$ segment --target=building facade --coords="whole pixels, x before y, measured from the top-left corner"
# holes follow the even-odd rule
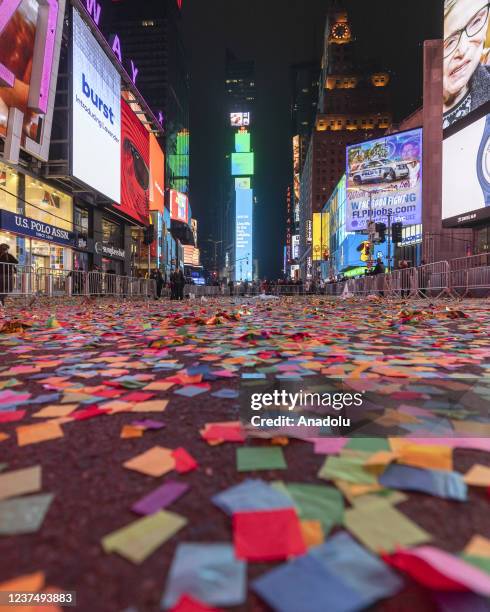
[[[123,274],[149,274],[149,267],[167,266],[171,252],[179,253],[177,240],[171,245],[165,222],[165,161],[162,123],[139,90],[139,76],[147,83],[156,64],[138,65],[134,55],[130,62],[121,35],[106,35],[111,20],[108,6],[87,0],[74,7],[63,1],[49,5],[53,19],[37,22],[40,5],[23,0],[11,15],[6,15],[6,27],[0,34],[0,47],[5,50],[1,58],[7,70],[12,70],[12,93],[7,86],[0,93],[0,240],[9,244],[11,253],[20,263],[34,269],[83,270],[97,269]],[[28,44],[22,56],[25,65],[19,65],[19,47],[26,42],[19,34],[20,28],[34,37],[34,25],[54,23],[56,28],[47,30],[43,42],[53,46],[53,53],[45,55],[42,46]],[[31,91],[29,105],[37,94],[36,105],[25,108],[12,99],[30,64],[43,72],[42,80],[32,73],[30,81],[22,84]],[[151,225],[158,233],[151,245],[142,245],[142,237]]]
[[[237,58],[231,51],[227,49],[225,71],[225,135],[226,149],[223,156],[223,192],[220,236],[221,256],[220,275],[234,281],[251,281],[254,276],[254,237],[253,226],[254,222],[255,186],[254,117],[256,89],[255,80],[255,65],[253,61],[244,61]]]
[[[375,69],[356,55],[356,45],[347,12],[335,6],[327,16],[324,38],[324,49],[321,65],[318,106],[315,124],[310,139],[301,178],[300,201],[300,248],[299,261],[302,278],[311,278],[312,263],[310,226],[313,214],[321,211],[345,171],[346,165],[346,147],[351,144],[381,136],[392,124],[390,108],[390,76],[387,72]]]

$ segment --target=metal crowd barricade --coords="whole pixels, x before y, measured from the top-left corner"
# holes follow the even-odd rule
[[[4,300],[8,295],[19,296],[26,296],[33,294],[35,287],[35,278],[33,266],[25,266],[17,264],[5,263],[0,263],[0,295]]]
[[[304,284],[284,284],[282,285],[273,285],[271,288],[271,294],[279,296],[287,296],[302,295],[304,292]]]
[[[454,259],[449,262],[451,279],[450,277],[451,289],[457,295],[463,297],[467,296],[476,297],[482,297],[487,296],[490,290],[490,253],[484,253],[484,254]]]
[[[417,268],[404,268],[395,270],[389,275],[389,285],[387,288],[390,295],[403,298],[416,297],[419,291],[418,284],[418,279]]]
[[[450,267],[448,261],[439,261],[421,266],[416,269],[417,277],[416,283],[418,296],[428,298],[438,298],[442,296],[452,296]]]

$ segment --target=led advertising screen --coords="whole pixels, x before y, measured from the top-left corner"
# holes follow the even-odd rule
[[[187,223],[189,222],[189,204],[188,197],[184,194],[175,190],[170,190],[170,213],[171,219],[182,222]]]
[[[330,238],[329,232],[330,228],[329,218],[330,216],[328,212],[323,213],[313,213],[313,224],[312,257],[313,261],[323,261],[327,260],[329,256]]]
[[[240,130],[235,135],[235,151],[239,153],[244,152],[250,152],[251,140],[251,136],[249,132]]]
[[[121,139],[122,143],[121,150],[121,203],[118,209],[143,224],[148,225],[149,211],[150,173],[149,167],[150,163],[149,138],[149,133],[127,103],[121,99],[121,116],[122,122]]]
[[[239,178],[235,178],[235,189],[251,189],[251,178],[249,177],[243,177]]]
[[[121,200],[121,80],[118,72],[96,41],[89,28],[82,19],[77,11],[73,8],[73,56],[72,93],[73,123],[72,146],[72,172],[74,176],[118,204]]]
[[[250,125],[250,112],[234,112],[230,114],[230,123],[232,127],[246,127]]]
[[[387,250],[388,242],[373,245],[367,241],[365,236],[353,233],[346,236],[345,240],[341,244],[337,258],[337,262],[339,271],[343,271],[352,268],[366,267],[369,261],[375,262],[380,257],[386,265],[387,261]]]
[[[252,176],[254,173],[254,153],[232,153],[231,163],[232,167],[232,176]]]
[[[236,220],[235,253],[235,281],[252,281],[253,271],[253,190],[240,189],[236,191]]]
[[[183,252],[184,264],[189,266],[196,267],[200,266],[200,251],[196,247],[189,245],[183,245]]]
[[[296,235],[292,235],[292,258],[294,259],[298,259],[299,257],[300,243],[300,235],[298,234]]]
[[[293,170],[294,188],[294,192],[295,202],[299,201],[300,197],[300,135],[293,136]]]
[[[36,0],[11,1],[3,0],[0,5],[0,137],[7,138],[9,117],[14,111],[19,115],[20,140],[19,145],[28,152],[44,160],[48,158],[51,127],[65,4],[64,0],[49,3]],[[14,155],[6,152],[8,157],[13,160],[18,157],[18,146]]]
[[[347,147],[347,182],[346,231],[365,231],[370,220],[388,224],[388,212],[391,211],[391,223],[400,222],[404,225],[412,225],[421,223],[422,205],[422,129],[416,129]]]
[[[490,114],[472,123],[444,140],[443,145],[443,187],[442,218],[448,226],[462,224],[490,217]]]
[[[482,0],[445,0],[444,5],[443,86],[443,98],[444,128],[451,126],[468,114],[490,100],[490,49],[489,4]]]
[[[149,196],[150,210],[156,210],[162,213],[164,206],[164,173],[165,163],[164,154],[156,138],[152,133],[149,136],[150,160],[150,183]]]

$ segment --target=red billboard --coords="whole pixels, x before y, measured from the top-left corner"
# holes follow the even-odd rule
[[[149,198],[150,210],[158,211],[163,214],[164,202],[164,171],[165,161],[164,154],[156,138],[153,134],[150,134],[150,141],[149,145],[150,149],[150,189]]]
[[[171,219],[174,220],[186,223],[189,223],[189,204],[188,197],[183,193],[179,192],[175,190],[170,190],[170,211]]]
[[[150,146],[149,133],[125,100],[121,98],[121,205],[116,207],[122,212],[139,222],[148,225],[149,221],[150,168]]]

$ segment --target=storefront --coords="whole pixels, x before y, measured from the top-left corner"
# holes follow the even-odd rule
[[[0,162],[0,243],[6,243],[10,246],[9,253],[18,259],[20,265],[32,266],[36,269],[44,268],[61,269],[71,269],[74,242],[73,223],[73,205],[71,197],[32,177],[16,171]]]
[[[120,221],[108,216],[102,216],[102,226],[101,239],[96,235],[95,247],[95,253],[101,257],[101,267],[102,271],[124,275],[124,262],[126,258],[126,252],[124,248],[124,224]]]

